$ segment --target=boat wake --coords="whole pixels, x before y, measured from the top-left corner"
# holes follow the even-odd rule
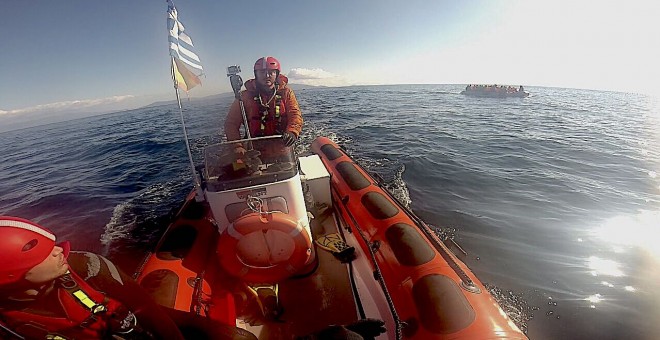
[[[107,247],[110,245],[113,240],[124,239],[128,237],[130,230],[135,223],[136,219],[134,214],[130,220],[126,217],[132,209],[132,204],[129,202],[123,202],[114,207],[110,221],[104,226],[104,231],[100,238],[101,244]]]
[[[189,180],[183,175],[177,179],[163,183],[156,183],[147,188],[139,195],[115,206],[110,220],[104,227],[100,240],[101,244],[106,247],[106,252],[113,248],[115,243],[122,242],[147,243],[158,238],[163,229],[153,228],[159,225],[158,221],[169,218],[172,207],[178,207],[179,197],[189,189]]]
[[[384,187],[405,207],[410,209],[412,202],[408,188],[405,182],[402,177],[405,170],[405,165],[400,163],[400,166],[396,169],[394,178],[391,181],[384,183]]]
[[[533,311],[540,309],[537,307],[531,307],[527,302],[523,294],[517,294],[510,290],[505,291],[496,286],[484,282],[485,286],[492,296],[493,296],[500,306],[518,327],[526,334],[528,333],[528,322],[534,318]]]

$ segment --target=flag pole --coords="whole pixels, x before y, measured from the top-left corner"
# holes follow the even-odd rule
[[[196,194],[196,200],[199,202],[203,201],[203,193],[201,189],[201,182],[199,177],[195,170],[195,168],[191,151],[188,136],[180,99],[179,88],[176,80],[175,73],[175,66],[174,57],[171,57],[171,73],[173,82],[182,125],[184,139],[189,160],[190,168],[193,178]]]

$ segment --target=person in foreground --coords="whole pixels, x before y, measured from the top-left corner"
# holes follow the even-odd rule
[[[204,318],[195,318],[184,312],[178,311],[168,312],[149,298],[149,294],[105,257],[91,253],[70,251],[69,242],[57,244],[55,235],[47,229],[31,221],[16,217],[0,216],[0,326],[0,339],[43,339],[56,340],[81,339],[174,339],[212,339],[257,340],[256,336],[245,330],[213,322]],[[301,338],[324,340],[357,339],[371,339],[385,331],[382,321],[367,319],[345,326],[332,325],[318,332]]]
[[[113,263],[101,256],[87,252],[69,252],[70,247],[68,242],[56,245],[53,233],[33,222],[16,217],[0,216],[0,326],[0,339],[184,339],[177,326],[159,306],[151,300],[141,287],[130,278],[118,270]]]
[[[281,135],[285,146],[292,146],[298,139],[302,130],[303,118],[293,90],[287,86],[288,78],[281,74],[281,66],[279,61],[271,56],[259,58],[255,63],[254,68],[255,78],[248,80],[245,84],[246,90],[241,92],[241,100],[244,105],[251,137],[257,137],[277,135]],[[225,119],[224,128],[227,141],[240,140],[240,127],[244,122],[239,100],[235,99]],[[237,152],[246,152],[237,148]]]

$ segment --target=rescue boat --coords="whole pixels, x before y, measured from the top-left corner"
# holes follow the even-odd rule
[[[477,277],[452,252],[423,221],[397,201],[382,185],[330,139],[321,136],[312,143],[310,155],[297,157],[291,148],[282,145],[279,136],[247,139],[211,145],[204,149],[204,167],[198,167],[202,185],[191,192],[154,249],[147,257],[136,273],[137,280],[157,302],[177,317],[204,323],[215,333],[210,338],[231,338],[290,339],[320,332],[332,325],[349,325],[361,320],[374,319],[384,323],[386,331],[375,338],[382,339],[527,339],[524,334],[505,313]],[[248,150],[244,156],[234,152],[238,146]]]

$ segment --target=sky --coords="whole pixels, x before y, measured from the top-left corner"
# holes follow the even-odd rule
[[[332,86],[394,84],[467,84],[474,83],[581,88],[660,94],[660,25],[656,25],[660,4],[656,1],[478,0],[474,1],[362,0],[313,1],[309,0],[261,1],[174,0],[180,19],[192,38],[205,71],[201,86],[189,92],[194,98],[231,91],[226,72],[227,65],[241,65],[244,80],[251,78],[253,61],[266,54],[279,59],[291,83]],[[165,0],[117,0],[113,1],[67,0],[0,0],[2,11],[0,30],[3,46],[0,56],[0,117],[74,110],[124,109],[175,98],[170,73]]]

